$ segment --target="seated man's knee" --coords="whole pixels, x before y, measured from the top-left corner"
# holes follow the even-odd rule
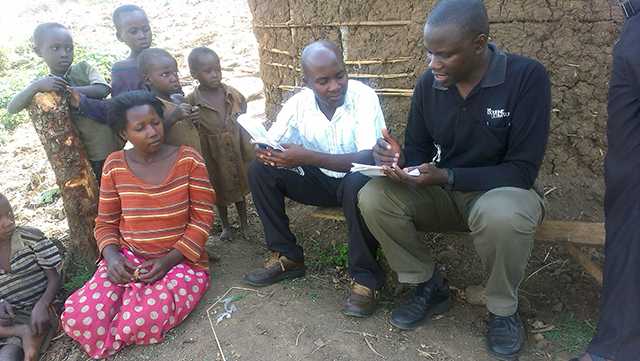
[[[539,204],[531,204],[528,200],[521,197],[511,197],[508,192],[490,194],[490,192],[488,192],[479,198],[472,208],[469,217],[469,227],[472,233],[484,231],[495,232],[516,233],[522,235],[534,234],[539,221],[541,210]]]

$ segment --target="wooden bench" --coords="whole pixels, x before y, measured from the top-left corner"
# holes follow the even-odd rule
[[[535,236],[535,241],[541,241],[560,242],[564,243],[568,251],[601,286],[602,284],[602,271],[601,267],[592,261],[590,257],[577,247],[582,246],[598,247],[604,245],[605,238],[604,223],[551,220],[545,220],[537,229]],[[311,214],[312,217],[338,221],[344,221],[345,218],[341,208],[329,208],[317,207]]]

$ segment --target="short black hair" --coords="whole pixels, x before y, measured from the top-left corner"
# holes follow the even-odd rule
[[[116,28],[116,30],[120,30],[120,23],[122,15],[124,14],[136,12],[141,12],[146,15],[146,14],[142,8],[136,5],[128,4],[124,5],[123,5],[116,8],[113,13],[112,18],[113,23]]]
[[[68,31],[68,28],[63,25],[59,23],[53,22],[43,23],[38,25],[35,29],[32,36],[32,40],[34,48],[38,48],[41,45],[45,35],[49,31],[56,29],[62,29]]]
[[[474,37],[481,34],[489,35],[489,22],[486,8],[482,0],[439,0],[432,9],[428,16],[425,26],[429,25],[434,27],[444,25],[454,25],[460,28],[465,35]]]
[[[151,62],[155,59],[161,57],[166,57],[172,59],[177,65],[177,62],[173,56],[167,51],[163,49],[159,48],[147,48],[142,51],[138,56],[137,60],[137,64],[139,73],[143,75],[147,75],[149,71],[149,67]]]
[[[195,64],[200,56],[209,55],[211,55],[219,59],[219,57],[215,51],[207,47],[197,47],[193,49],[192,50],[188,56],[188,65],[190,70],[193,71],[194,69]]]
[[[110,126],[116,134],[120,134],[126,127],[127,121],[126,116],[126,112],[133,107],[144,105],[150,105],[162,119],[163,115],[163,104],[157,97],[150,92],[145,90],[136,90],[123,93],[111,99],[108,116]]]

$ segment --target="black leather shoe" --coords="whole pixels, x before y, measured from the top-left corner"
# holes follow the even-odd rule
[[[268,286],[286,279],[292,279],[302,277],[305,275],[306,269],[304,262],[298,262],[291,260],[286,257],[281,255],[277,252],[273,252],[272,255],[263,268],[257,269],[245,275],[243,279],[245,283],[255,287],[261,287]]]
[[[507,317],[499,316],[489,313],[487,337],[486,338],[488,351],[493,356],[501,360],[511,361],[516,359],[524,344],[525,338],[525,332],[524,327],[517,312],[515,314]]]
[[[434,273],[432,279],[417,286],[415,293],[406,303],[398,307],[391,312],[390,323],[394,326],[403,330],[409,330],[415,328],[424,322],[433,315],[446,312],[450,306],[450,298],[448,284],[440,275]]]

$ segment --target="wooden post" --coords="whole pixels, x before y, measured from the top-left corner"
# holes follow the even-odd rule
[[[55,174],[57,184],[61,192],[72,244],[74,253],[82,258],[90,264],[94,262],[97,256],[97,249],[93,231],[97,212],[97,203],[99,195],[98,186],[85,152],[72,122],[66,97],[62,97],[55,93],[38,93],[34,97],[29,109],[29,113],[36,131],[40,139]]]

